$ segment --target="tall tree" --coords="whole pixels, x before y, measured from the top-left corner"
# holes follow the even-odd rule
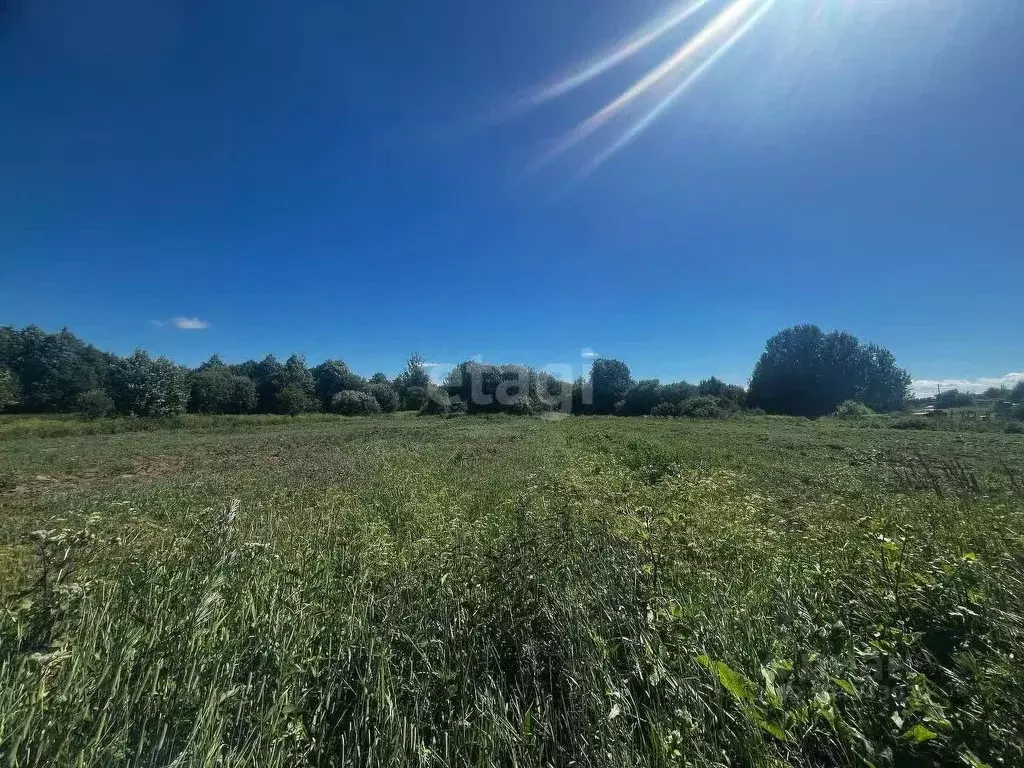
[[[17,380],[13,373],[5,367],[0,366],[0,412],[1,412],[17,404],[19,397],[19,389]]]
[[[123,415],[150,417],[174,415],[184,412],[188,397],[188,386],[186,372],[165,357],[152,358],[142,350],[136,350],[132,355],[116,360],[111,369],[111,395],[117,411]]]
[[[634,416],[649,415],[653,409],[662,401],[662,388],[658,379],[645,379],[637,382],[628,390],[625,396],[622,407],[619,411],[619,415],[628,416]]]
[[[427,400],[428,393],[432,385],[430,377],[425,365],[426,359],[418,354],[412,354],[407,361],[406,370],[395,379],[395,387],[399,394],[403,410],[419,410]]]
[[[330,410],[334,396],[343,391],[363,391],[367,385],[362,378],[350,370],[346,363],[340,360],[331,359],[325,361],[313,369],[312,374],[314,379],[316,392],[320,399],[325,410]]]
[[[630,369],[624,362],[612,359],[599,358],[593,363],[590,373],[590,381],[593,391],[593,409],[596,414],[610,414],[614,412],[616,403],[623,401],[632,383]]]
[[[293,354],[286,361],[283,368],[281,384],[282,397],[286,388],[290,391],[288,407],[281,409],[285,412],[293,413],[298,402],[301,411],[317,410],[319,405],[316,395],[316,382],[312,372],[307,368],[304,356]]]
[[[252,412],[257,406],[257,395],[256,386],[252,380],[245,376],[234,374],[229,367],[222,364],[202,367],[191,378],[191,388],[189,402],[189,411],[197,413],[232,414],[242,414]]]
[[[16,378],[21,394],[18,409],[27,412],[68,412],[76,410],[81,395],[88,391],[103,387],[112,357],[84,343],[66,329],[51,335],[34,325],[19,331],[6,327],[0,335],[0,365],[6,366]]]
[[[862,345],[853,335],[843,332],[824,333],[815,325],[802,325],[783,330],[768,340],[765,351],[756,364],[747,395],[748,406],[762,408],[768,412],[816,417],[832,413],[840,403],[849,400],[860,402],[879,412],[899,409],[907,395],[910,377],[905,370],[896,366],[894,357],[888,350],[874,345]]]

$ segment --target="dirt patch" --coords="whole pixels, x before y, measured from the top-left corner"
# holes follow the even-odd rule
[[[90,488],[112,480],[153,479],[179,473],[184,470],[185,460],[181,457],[158,455],[137,458],[128,466],[104,466],[91,468],[77,473],[40,473],[11,478],[6,478],[7,483],[0,483],[0,496],[37,496]]]
[[[186,465],[183,457],[160,455],[155,456],[139,457],[133,463],[131,471],[119,475],[120,478],[129,479],[134,477],[149,478],[156,478],[181,473]]]

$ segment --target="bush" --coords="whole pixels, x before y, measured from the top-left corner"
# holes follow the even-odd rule
[[[381,410],[380,405],[373,395],[365,392],[350,390],[344,390],[334,395],[331,402],[331,407],[333,411],[342,415],[350,416],[379,414]]]
[[[891,425],[891,428],[905,430],[931,430],[936,428],[935,422],[924,417],[911,416],[896,419]]]
[[[396,390],[388,383],[376,382],[370,384],[367,388],[367,392],[374,397],[382,412],[389,413],[396,411],[399,406],[399,396]]]
[[[535,412],[533,406],[528,398],[524,397],[518,397],[507,404],[503,409],[508,413],[516,415],[531,415]]]
[[[697,396],[689,399],[680,404],[678,411],[680,416],[691,418],[700,418],[704,419],[717,418],[722,418],[725,414],[717,401],[714,397],[706,396]]]
[[[1006,423],[1005,428],[1005,432],[1012,434],[1024,434],[1024,423],[1017,421]]]
[[[670,402],[661,402],[650,410],[650,415],[656,417],[674,417],[679,415],[678,410],[678,405]]]
[[[461,400],[456,400],[454,404],[447,390],[441,387],[431,386],[424,394],[424,400],[419,409],[419,415],[443,415],[455,412],[466,412],[467,408],[466,403]]]
[[[101,418],[109,415],[114,409],[114,403],[111,397],[104,391],[100,389],[95,389],[82,393],[79,397],[78,406],[81,413],[89,418]]]
[[[405,410],[421,410],[429,402],[428,395],[429,388],[418,386],[409,386],[404,392],[401,397],[402,408]]]
[[[874,415],[874,411],[865,405],[855,400],[846,400],[837,407],[833,415],[837,418],[845,419],[854,418],[859,418]]]

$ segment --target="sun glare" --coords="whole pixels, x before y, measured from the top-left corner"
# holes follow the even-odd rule
[[[645,112],[608,147],[599,153],[584,166],[581,175],[589,173],[634,140],[660,117],[692,86],[752,30],[778,5],[778,0],[692,0],[667,12],[635,32],[609,52],[562,78],[537,90],[520,103],[520,108],[539,106],[557,99],[590,82],[647,48],[657,40],[680,28],[704,10],[709,17],[687,33],[685,38],[671,54],[595,112],[585,118],[527,166],[526,173],[536,172],[591,136],[633,104],[657,91],[659,100]],[[831,14],[843,11],[850,0],[810,0],[811,16],[828,18]]]

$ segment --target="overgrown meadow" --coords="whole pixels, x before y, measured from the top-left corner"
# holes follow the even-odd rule
[[[4,607],[0,632],[0,760],[11,766],[1013,766],[1024,764],[1024,442],[1021,435],[858,429],[835,422],[751,416],[716,422],[613,418],[398,417],[198,418],[178,429],[137,432],[42,425],[0,425],[0,568]]]

